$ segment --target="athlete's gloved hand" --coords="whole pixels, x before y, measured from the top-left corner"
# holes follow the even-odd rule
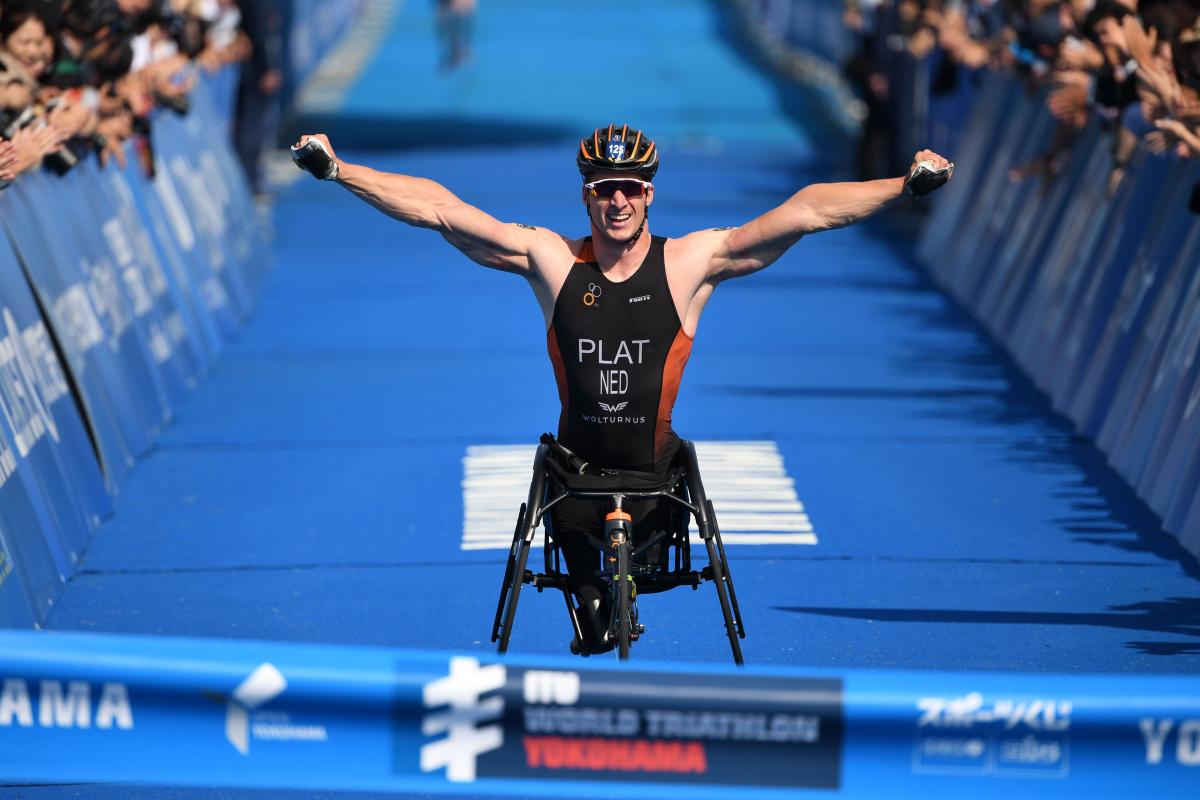
[[[954,164],[939,155],[928,150],[922,150],[915,155],[914,162],[905,181],[905,191],[918,198],[926,195],[948,182],[953,174]]]
[[[292,146],[291,150],[293,159],[299,168],[309,172],[321,180],[337,180],[339,173],[338,161],[326,136],[322,134],[302,136],[297,144]]]

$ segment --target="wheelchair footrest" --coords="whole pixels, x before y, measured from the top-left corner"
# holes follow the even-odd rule
[[[550,575],[538,573],[536,574],[527,570],[523,582],[531,584],[540,590],[544,588],[567,589],[567,575]]]
[[[700,572],[694,571],[684,572],[660,573],[655,575],[641,576],[635,576],[635,582],[638,593],[650,593],[680,586],[688,586],[697,587],[705,578]]]

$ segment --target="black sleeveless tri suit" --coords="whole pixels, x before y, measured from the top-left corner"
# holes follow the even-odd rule
[[[663,237],[653,237],[646,258],[633,275],[619,283],[604,277],[595,259],[590,238],[586,241],[558,296],[546,340],[562,404],[558,433],[559,440],[589,463],[602,468],[663,472],[670,466],[680,443],[671,426],[672,411],[693,340],[685,333],[667,284]],[[596,574],[600,554],[586,542],[583,533],[601,534],[609,502],[568,498],[551,510],[554,533],[566,557],[572,586],[584,606],[590,598],[599,598],[600,586]],[[624,506],[633,518],[635,542],[672,524],[673,508],[667,503],[645,500]]]
[[[623,282],[613,282],[604,276],[594,258],[590,238],[586,241],[557,298],[547,340],[562,403],[558,439],[596,467],[658,471],[668,466],[679,444],[671,426],[672,410],[693,340],[684,331],[667,284],[663,237],[653,237],[646,258],[635,273]]]

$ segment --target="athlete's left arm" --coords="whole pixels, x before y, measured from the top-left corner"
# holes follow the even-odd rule
[[[729,230],[714,250],[708,269],[708,277],[716,281],[752,273],[769,266],[805,235],[850,225],[874,214],[904,195],[906,177],[858,182],[812,184],[802,189],[782,204],[740,227]],[[908,174],[912,176],[920,162],[930,162],[933,169],[942,169],[950,165],[947,160],[931,151],[924,150],[917,153]]]

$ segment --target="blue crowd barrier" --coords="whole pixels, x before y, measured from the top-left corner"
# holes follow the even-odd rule
[[[142,353],[135,351],[134,333],[130,331],[128,301],[122,297],[119,281],[107,264],[89,265],[76,250],[75,242],[58,229],[63,222],[54,188],[42,175],[28,174],[0,196],[0,208],[9,237],[19,255],[80,390],[88,419],[94,432],[110,488],[115,489],[138,454],[146,450],[163,416]]]
[[[0,238],[0,479],[0,617],[0,623],[27,625],[40,622],[87,544],[87,538],[110,508],[98,465],[47,328],[7,239]]]
[[[936,281],[973,313],[1083,434],[1094,439],[1113,465],[1192,554],[1200,555],[1200,320],[1200,220],[1186,211],[1187,199],[1200,182],[1200,164],[1138,152],[1114,192],[1109,179],[1113,163],[1111,136],[1095,119],[1066,145],[1067,132],[1046,110],[1046,90],[1032,91],[1015,76],[948,63],[939,49],[920,59],[910,53],[895,10],[886,5],[866,15],[863,31],[853,35],[841,22],[841,4],[828,0],[739,0],[768,48],[779,42],[839,65],[865,47],[872,69],[887,74],[891,121],[890,170],[899,175],[919,149],[932,148],[958,163],[954,181],[934,198],[934,210],[917,249]],[[1060,155],[1047,161],[1052,141]]]
[[[223,133],[230,115],[230,71],[201,81],[192,94],[192,110],[184,119],[162,114],[153,121],[155,176],[147,178],[131,146],[126,166],[87,159],[62,178],[36,172],[23,175],[0,195],[4,235],[0,242],[0,626],[41,624],[102,519],[108,515],[125,475],[250,314],[269,263],[269,253],[246,182]]]
[[[0,636],[0,782],[109,782],[320,790],[530,796],[607,797],[635,792],[667,798],[901,797],[1187,797],[1193,793],[1200,754],[1200,678],[1175,676],[998,674],[751,668],[652,662],[623,665],[559,658],[504,658],[376,648],[8,631]]]
[[[159,147],[156,154],[158,159],[156,180],[172,187],[171,191],[191,229],[189,252],[199,268],[206,269],[220,284],[225,300],[233,314],[232,324],[227,330],[234,333],[249,314],[253,304],[252,294],[243,271],[248,267],[241,259],[244,255],[228,245],[241,245],[240,238],[230,235],[234,222],[224,216],[228,209],[225,200],[232,191],[216,170],[208,171],[200,169],[198,149],[206,152],[208,147],[203,138],[203,130],[193,131],[187,122],[171,119],[163,121]]]
[[[1094,439],[1115,467],[1162,518],[1163,525],[1193,553],[1200,556],[1200,515],[1196,500],[1200,487],[1200,359],[1195,359],[1200,334],[1200,220],[1186,209],[1188,195],[1200,179],[1197,163],[1139,153],[1114,191],[1108,183],[1112,164],[1111,137],[1095,121],[1077,135],[1051,175],[1019,176],[1009,172],[1045,152],[1052,136],[1061,135],[1040,94],[1028,95],[1015,78],[995,74],[986,79],[964,139],[957,177],[937,198],[919,250],[936,280],[977,316],[1083,434]]]

